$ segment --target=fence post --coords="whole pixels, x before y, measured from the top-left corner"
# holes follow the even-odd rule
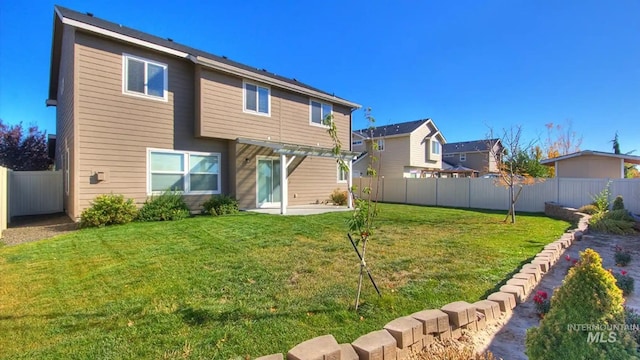
[[[405,201],[404,201],[406,205],[408,202],[408,178],[405,178]]]
[[[556,173],[556,203],[559,204],[560,204],[560,178],[559,178]]]
[[[468,180],[468,208],[471,208],[471,177],[469,177]]]
[[[435,186],[435,206],[438,206],[438,186],[439,178],[434,178],[436,179]]]

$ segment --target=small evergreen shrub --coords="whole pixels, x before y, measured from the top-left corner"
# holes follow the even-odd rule
[[[630,252],[617,245],[616,244],[614,254],[614,258],[616,265],[624,267],[625,266],[631,261],[631,256]]]
[[[625,307],[624,309],[625,317],[625,323],[631,335],[636,342],[636,343],[640,344],[640,314],[633,309]]]
[[[620,210],[624,210],[624,206],[623,197],[619,195],[615,198],[612,208],[613,211]]]
[[[628,275],[627,271],[623,270],[619,273],[613,273],[616,280],[616,284],[619,289],[622,290],[624,296],[628,296],[634,292],[634,278]]]
[[[614,210],[593,215],[589,221],[590,229],[597,232],[607,233],[619,235],[628,235],[635,234],[635,230],[634,227],[635,223],[634,219],[630,216],[626,210]]]
[[[581,253],[581,259],[569,272],[562,285],[555,291],[551,301],[551,308],[538,327],[529,329],[526,336],[526,354],[530,360],[553,359],[631,359],[636,357],[636,343],[626,329],[616,329],[616,342],[588,342],[589,331],[570,327],[577,324],[596,324],[600,326],[611,326],[623,324],[624,315],[622,291],[617,287],[614,275],[602,268],[602,261],[598,253],[589,248]]]
[[[347,204],[348,196],[349,196],[347,191],[341,190],[339,189],[335,189],[330,196],[330,200],[336,205],[345,205]]]
[[[137,220],[142,222],[151,221],[169,221],[185,219],[190,216],[189,208],[182,198],[181,193],[168,190],[158,196],[152,196],[147,200],[139,211]]]
[[[587,214],[592,215],[598,212],[598,208],[595,205],[591,204],[587,204],[589,205],[585,205],[579,208],[578,211],[579,212]]]
[[[202,204],[203,208],[203,213],[208,214],[215,216],[238,213],[239,212],[238,205],[238,201],[233,197],[229,195],[215,195]]]
[[[138,211],[132,199],[125,199],[123,195],[117,195],[112,194],[108,195],[100,195],[95,198],[90,207],[84,210],[81,215],[80,227],[100,227],[118,224],[124,224],[134,220]]]

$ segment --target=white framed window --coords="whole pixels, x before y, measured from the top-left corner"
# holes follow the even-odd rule
[[[460,156],[460,161],[462,162],[466,161],[467,157],[467,154],[465,153],[461,153]]]
[[[361,140],[357,140],[352,142],[352,146],[356,146],[364,144],[363,143],[363,141]]]
[[[436,140],[432,140],[431,143],[431,153],[435,155],[439,155],[441,152],[441,144]]]
[[[332,105],[330,104],[314,100],[310,100],[310,124],[315,125],[326,127],[325,123],[326,117],[332,114]]]
[[[147,194],[154,194],[161,193],[167,190],[181,191],[185,194],[220,194],[221,181],[220,174],[220,153],[209,153],[156,149],[148,149],[147,164],[148,171]]]
[[[271,106],[270,101],[270,88],[268,87],[244,81],[243,84],[244,112],[265,116],[270,116],[270,110]]]
[[[384,151],[385,146],[385,142],[384,139],[378,139],[377,142],[378,151]]]
[[[347,183],[348,179],[348,172],[343,169],[338,162],[337,167],[337,182],[340,183]]]
[[[128,54],[123,54],[123,93],[136,96],[140,96],[152,99],[167,101],[168,87],[168,65]]]

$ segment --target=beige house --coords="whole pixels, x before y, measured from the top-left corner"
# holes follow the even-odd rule
[[[431,119],[419,120],[378,127],[371,131],[367,129],[357,130],[352,133],[352,151],[365,153],[357,158],[353,165],[353,176],[367,176],[367,168],[370,161],[369,156],[374,155],[379,160],[374,167],[380,167],[377,175],[392,178],[414,178],[435,176],[442,167],[442,145],[447,142]],[[377,143],[377,149],[373,149],[373,143]]]
[[[448,143],[443,146],[443,160],[446,164],[445,170],[456,175],[462,175],[459,177],[478,176],[499,172],[499,167],[500,155],[497,160],[495,154],[501,155],[503,151],[503,146],[500,139],[492,139],[488,140],[482,140]]]
[[[554,158],[542,160],[541,164],[548,166],[554,166],[556,177],[579,178],[604,178],[617,179],[624,178],[624,163],[640,165],[640,156],[627,155],[586,150]]]
[[[242,208],[279,207],[284,214],[288,204],[303,204],[326,200],[335,188],[346,189],[351,175],[338,173],[332,142],[322,121],[331,113],[345,143],[350,142],[351,114],[359,105],[299,82],[173,42],[85,14],[55,6],[48,105],[57,107],[56,166],[64,172],[64,207],[71,218],[77,218],[97,195],[106,193],[123,194],[141,204],[150,196],[170,188],[182,191],[185,199],[193,210],[199,209],[203,201],[216,194],[235,194]],[[355,154],[345,150],[340,156],[351,160]]]

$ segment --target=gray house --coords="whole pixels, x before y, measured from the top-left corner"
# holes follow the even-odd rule
[[[499,170],[499,163],[501,159],[497,159],[491,154],[502,154],[503,150],[503,146],[500,139],[490,139],[486,140],[478,140],[461,142],[447,143],[443,145],[443,163],[447,163],[452,169],[463,169],[462,173],[475,174],[470,176],[480,176],[491,173],[497,173]],[[447,167],[443,165],[443,170]]]

